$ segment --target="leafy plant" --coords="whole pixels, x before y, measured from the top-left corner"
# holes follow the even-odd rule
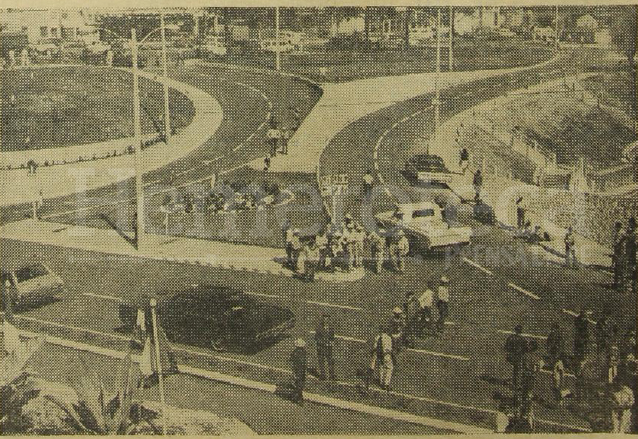
[[[132,362],[129,353],[119,365],[117,382],[118,390],[114,396],[108,395],[104,388],[104,384],[98,375],[88,367],[84,360],[81,360],[82,369],[80,374],[70,377],[70,384],[76,393],[78,398],[77,404],[51,397],[48,398],[61,408],[76,425],[81,432],[87,434],[131,434],[141,420],[140,416],[132,418],[130,414],[140,412],[139,406],[132,401],[137,389],[141,371]]]

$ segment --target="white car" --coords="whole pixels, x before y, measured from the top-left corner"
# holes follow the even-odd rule
[[[452,227],[443,219],[442,210],[437,204],[430,202],[399,204],[394,211],[386,211],[375,216],[377,222],[387,229],[401,229],[420,248],[426,251],[435,248],[457,245],[464,245],[470,242],[472,231],[470,227]]]
[[[3,305],[6,305],[6,300],[9,300],[13,306],[20,307],[34,304],[50,300],[62,293],[63,289],[63,283],[62,279],[43,263],[36,263],[6,272],[2,272],[1,277],[2,283],[1,287]]]

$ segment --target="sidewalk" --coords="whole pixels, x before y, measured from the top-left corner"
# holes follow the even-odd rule
[[[282,267],[285,256],[284,249],[235,244],[223,242],[162,235],[146,234],[143,240],[142,251],[138,250],[115,230],[94,228],[28,219],[10,223],[0,227],[0,237],[2,238],[102,253],[212,267],[220,269],[294,277],[294,272]],[[363,269],[347,273],[325,273],[319,272],[315,275],[317,280],[337,282],[349,282],[361,279],[365,273]]]
[[[324,148],[332,138],[350,123],[385,107],[428,93],[433,93],[436,73],[430,72],[397,76],[373,78],[333,84],[322,84],[324,94],[289,142],[288,155],[272,158],[270,172],[294,172],[315,173]],[[440,78],[440,87],[444,89],[460,84],[496,76],[535,68],[554,62],[554,58],[537,65],[505,69],[453,72],[442,72]],[[253,161],[250,165],[256,169],[263,169],[263,158]]]
[[[452,117],[440,126],[436,140],[430,146],[430,152],[441,157],[454,175],[449,187],[463,202],[473,203],[475,193],[472,183],[474,169],[471,166],[463,176],[459,164],[459,146],[454,142],[458,131],[466,129],[474,124],[474,120],[498,105],[502,105],[518,93],[539,91],[557,86],[561,81],[552,81],[524,90],[517,90],[470,108]],[[481,196],[484,202],[493,208],[497,221],[503,228],[512,229],[516,227],[516,200],[520,197],[527,199],[551,196],[547,191],[553,191],[506,177],[507,172],[498,172],[502,175],[485,173]],[[550,236],[552,241],[539,243],[541,247],[555,256],[565,258],[565,252],[563,240],[567,230],[548,220],[551,207],[546,211],[526,210],[526,216],[533,225],[540,225]],[[577,259],[584,265],[589,266],[610,268],[612,250],[582,235],[575,233]],[[566,195],[567,191],[554,189],[555,196]]]
[[[31,201],[36,198],[41,189],[45,199],[71,194],[80,191],[86,191],[131,178],[135,173],[135,154],[128,154],[106,159],[48,167],[40,166],[35,175],[28,175],[26,169],[6,170],[0,171],[0,191],[2,195],[0,205],[11,205]],[[211,137],[220,125],[223,118],[222,108],[218,101],[208,94],[197,88],[169,78],[168,85],[182,93],[194,103],[195,114],[191,123],[171,138],[170,146],[162,143],[147,147],[142,154],[142,162],[143,172],[148,172],[162,167],[186,155],[203,144],[207,139]],[[164,78],[154,73],[139,71],[140,76],[163,83]],[[81,148],[87,148],[83,155],[91,158],[94,152],[90,145],[81,145]],[[112,146],[108,146],[109,142],[104,142],[111,151],[121,145],[122,139],[115,139]]]

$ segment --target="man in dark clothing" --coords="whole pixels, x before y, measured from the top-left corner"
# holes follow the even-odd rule
[[[625,267],[625,261],[623,249],[624,249],[624,242],[625,234],[622,228],[622,223],[618,220],[615,225],[612,238],[613,250],[613,254],[612,261],[614,277],[613,285],[616,290],[620,288]]]
[[[524,225],[525,225],[525,211],[523,207],[522,202],[523,198],[519,197],[516,202],[517,229],[522,230]]]
[[[474,175],[473,180],[473,184],[475,192],[475,201],[479,200],[480,199],[480,195],[483,183],[483,177],[482,173],[480,169],[478,169]]]
[[[307,357],[306,344],[303,339],[300,338],[295,341],[295,347],[290,356],[290,360],[293,377],[293,389],[292,400],[299,404],[303,403],[303,391],[305,386],[307,367]]]
[[[520,376],[524,358],[528,348],[527,340],[522,335],[522,325],[517,325],[513,334],[508,337],[505,344],[506,359],[513,367],[513,387],[516,391],[520,384]]]
[[[558,323],[554,323],[546,341],[547,351],[549,359],[549,364],[553,367],[558,360],[560,359],[563,353],[564,346],[564,342],[562,334],[559,327]]]
[[[573,352],[575,364],[580,364],[584,359],[587,348],[589,337],[589,322],[586,314],[584,310],[581,311],[574,321],[575,328],[574,343],[574,352]]]
[[[335,333],[328,314],[324,314],[320,323],[315,332],[315,339],[317,351],[318,366],[320,377],[322,380],[326,378],[326,364],[328,371],[330,380],[335,380],[334,365],[334,353],[333,351],[335,339]]]

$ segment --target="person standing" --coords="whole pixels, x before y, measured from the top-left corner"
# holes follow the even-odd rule
[[[574,350],[573,354],[576,365],[580,364],[585,358],[585,354],[587,353],[587,349],[589,338],[589,323],[586,311],[582,310],[575,319],[574,322]]]
[[[437,303],[436,301],[438,311],[437,328],[439,332],[442,332],[449,313],[449,280],[446,276],[442,276],[440,280],[440,284],[437,291]]]
[[[365,232],[363,228],[360,224],[356,224],[352,237],[353,237],[353,265],[358,268],[363,267],[363,263],[364,243],[366,236]]]
[[[305,387],[307,368],[307,358],[306,343],[302,338],[298,338],[295,342],[293,351],[292,351],[289,359],[293,376],[293,392],[292,397],[293,401],[299,404],[303,404],[303,391]]]
[[[372,230],[367,237],[370,247],[371,256],[375,273],[381,273],[385,256],[385,243],[383,238],[376,232]]]
[[[524,197],[519,197],[516,202],[516,208],[517,226],[518,230],[522,230],[524,225],[525,225],[525,211],[522,204],[523,198]]]
[[[627,229],[624,236],[624,257],[625,263],[624,276],[624,286],[625,290],[632,293],[636,293],[637,279],[637,271],[636,256],[637,246],[636,225],[636,221],[634,217],[631,217],[628,221]]]
[[[610,385],[611,424],[613,433],[631,433],[631,411],[635,403],[635,397],[632,390],[627,386],[617,382]]]
[[[420,331],[419,321],[420,315],[420,303],[414,291],[406,292],[405,302],[404,300],[403,307],[406,322],[405,333],[405,341],[407,346],[412,347],[414,346],[414,342]]]
[[[400,273],[404,273],[405,269],[405,259],[409,252],[409,242],[403,230],[399,230],[398,235],[398,240],[396,248],[396,268]]]
[[[308,244],[305,249],[304,270],[304,279],[308,282],[314,282],[315,278],[316,269],[319,263],[319,250],[316,245],[316,244],[313,238]]]
[[[291,267],[293,271],[300,272],[298,265],[299,260],[301,252],[303,248],[301,240],[299,234],[299,230],[293,229],[293,235],[291,241]]]
[[[419,307],[419,319],[420,323],[419,334],[424,337],[426,330],[432,329],[432,309],[434,298],[434,293],[429,285],[424,292],[420,295],[418,299]]]
[[[564,340],[558,323],[554,323],[547,337],[546,344],[547,352],[549,360],[550,365],[554,365],[562,356],[564,349]]]
[[[369,199],[372,193],[374,178],[370,170],[367,170],[366,174],[363,177],[364,198]]]
[[[575,241],[573,230],[571,224],[568,229],[564,238],[565,250],[565,262],[567,267],[573,268],[577,268],[577,263]]]
[[[521,374],[524,360],[528,350],[528,344],[526,339],[522,335],[523,326],[519,324],[514,328],[514,333],[507,338],[505,345],[506,358],[507,362],[511,364],[513,368],[513,372],[512,385],[515,392],[517,392],[521,383]]]
[[[392,338],[392,343],[393,351],[395,355],[399,353],[405,343],[406,315],[405,317],[404,310],[400,307],[395,307],[392,312],[392,318],[390,322],[390,334]]]
[[[383,325],[381,325],[378,334],[373,341],[372,357],[368,372],[366,383],[366,388],[369,388],[369,384],[373,377],[376,370],[378,369],[379,378],[379,382],[382,389],[389,391],[394,367],[393,348],[392,339]]]
[[[475,192],[475,201],[476,201],[480,200],[480,196],[482,188],[483,182],[483,177],[481,169],[478,169],[474,175],[473,180],[473,185]]]
[[[281,153],[285,155],[289,154],[288,153],[288,143],[290,139],[292,136],[292,129],[282,128],[281,132],[280,141],[282,149],[281,148]]]
[[[466,147],[463,147],[460,152],[460,156],[459,165],[462,173],[464,176],[469,166],[469,153]]]
[[[315,243],[317,247],[319,254],[318,268],[321,270],[325,270],[328,266],[327,262],[329,258],[328,253],[328,242],[329,242],[327,234],[325,230],[323,230],[318,234],[316,235],[315,239]]]
[[[613,285],[614,289],[618,290],[620,288],[625,267],[624,252],[623,253],[624,245],[625,233],[623,229],[621,221],[616,221],[614,227],[612,238],[613,253],[612,260],[612,264],[614,276]]]
[[[322,380],[326,379],[326,368],[328,371],[328,378],[331,380],[335,380],[335,374],[334,367],[335,363],[334,358],[334,350],[335,336],[334,329],[331,322],[330,315],[324,314],[315,332],[315,341],[317,350],[317,354],[319,374],[319,378]]]
[[[275,157],[277,154],[278,143],[281,137],[281,133],[277,126],[276,122],[273,124],[271,124],[271,128],[267,131],[267,137],[270,144],[271,150],[271,157]]]

